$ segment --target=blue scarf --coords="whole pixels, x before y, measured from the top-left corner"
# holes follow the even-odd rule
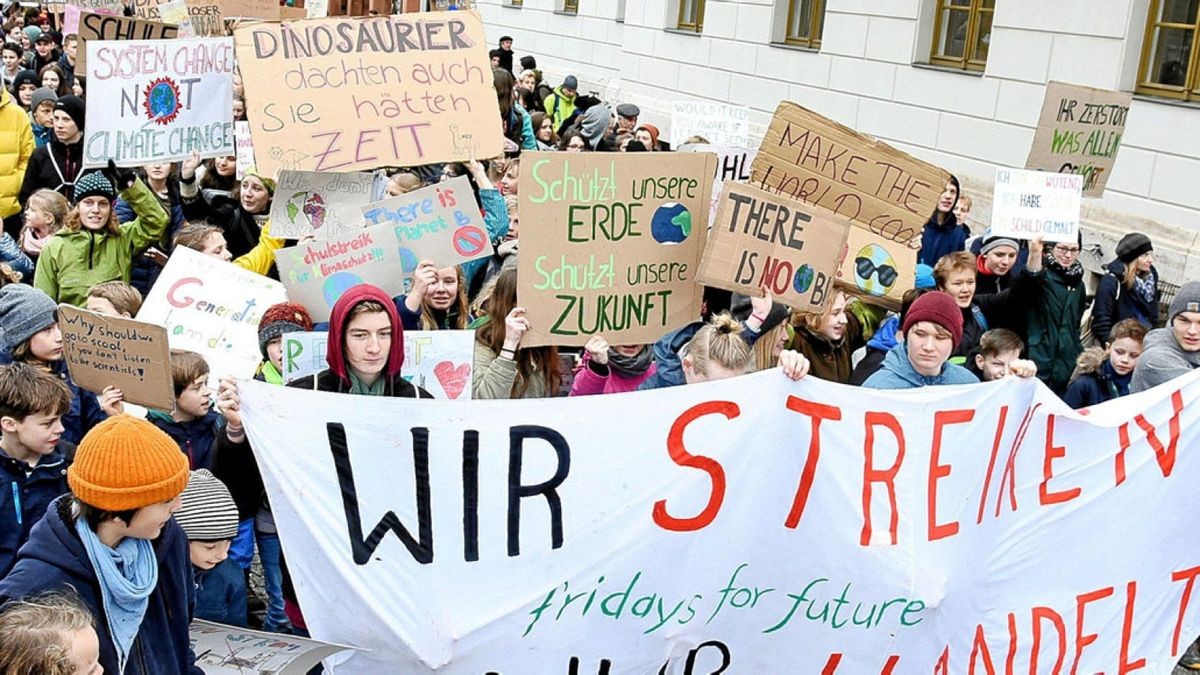
[[[151,541],[126,537],[113,549],[104,544],[81,517],[76,522],[76,529],[81,538],[99,583],[105,617],[118,656],[119,672],[124,672],[129,653],[147,609],[149,596],[156,587],[158,576],[158,565]]]

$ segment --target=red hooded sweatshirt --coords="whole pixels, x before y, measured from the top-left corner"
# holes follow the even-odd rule
[[[348,387],[351,383],[347,371],[347,365],[344,353],[344,342],[347,318],[353,308],[364,301],[373,300],[383,306],[388,316],[392,331],[392,340],[385,368],[385,374],[390,383],[400,372],[404,361],[404,350],[403,329],[392,298],[380,288],[367,284],[360,284],[349,289],[339,298],[332,309],[329,325],[327,348],[327,362],[331,371]]]

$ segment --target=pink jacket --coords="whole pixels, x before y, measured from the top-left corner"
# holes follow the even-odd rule
[[[588,365],[591,356],[585,352],[582,359],[581,368],[577,371],[569,396],[577,396],[618,393],[636,391],[641,383],[656,372],[656,364],[652,362],[646,372],[635,378],[624,378],[610,371],[608,376],[597,375]]]

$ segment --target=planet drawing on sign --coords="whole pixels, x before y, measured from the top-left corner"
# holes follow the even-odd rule
[[[328,212],[323,198],[320,194],[300,191],[292,194],[286,204],[287,215],[291,223],[296,223],[298,215],[303,214],[313,229],[318,231],[324,224]]]
[[[152,81],[145,89],[143,99],[143,106],[146,116],[157,124],[164,125],[168,124],[177,117],[181,108],[179,88],[172,79],[163,77]]]
[[[888,251],[878,244],[868,244],[860,249],[854,257],[854,281],[859,289],[875,296],[884,296],[889,292],[896,282],[899,276],[894,259]]]
[[[402,270],[407,275],[412,274],[418,266],[419,262],[415,253],[410,249],[402,246],[399,250],[399,254]]]
[[[337,301],[346,291],[352,287],[363,283],[362,278],[355,274],[348,272],[337,272],[326,279],[323,285],[322,291],[323,297],[327,305],[332,308]]]
[[[661,244],[671,244],[682,243],[690,236],[692,229],[692,218],[690,212],[681,204],[677,202],[672,202],[661,205],[654,213],[651,220],[651,232],[654,239]]]
[[[806,293],[811,286],[814,279],[814,273],[812,267],[807,264],[802,264],[797,270],[794,276],[793,283],[793,287],[797,293],[802,294]]]

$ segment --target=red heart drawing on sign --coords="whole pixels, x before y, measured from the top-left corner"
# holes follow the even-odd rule
[[[442,361],[434,366],[433,372],[449,398],[454,399],[458,398],[468,383],[470,376],[470,365],[464,362],[456,367],[452,361]]]

